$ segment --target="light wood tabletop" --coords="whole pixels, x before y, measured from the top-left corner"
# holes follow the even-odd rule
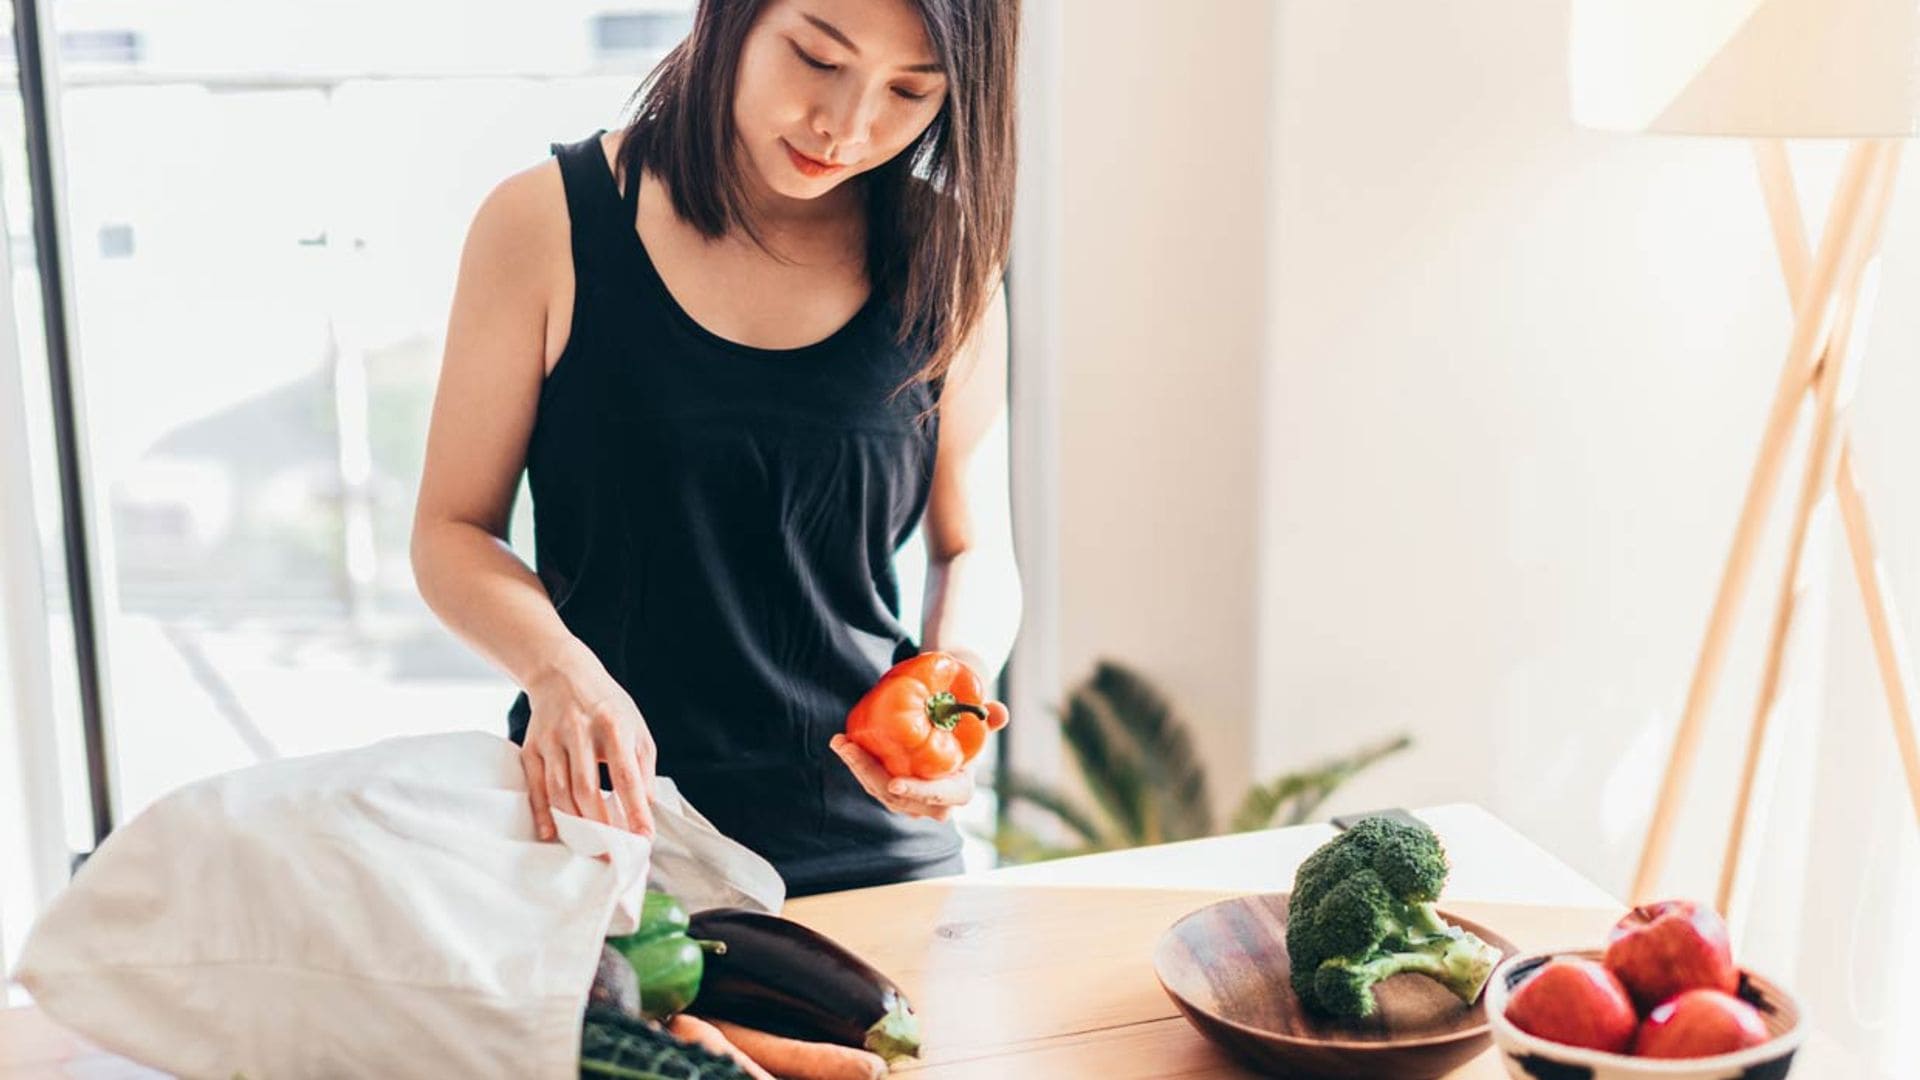
[[[1298,862],[1333,833],[1327,826],[1303,826],[795,900],[784,913],[837,939],[899,982],[924,1020],[925,1054],[899,1071],[926,1080],[1100,1077],[1104,1080],[1251,1076],[1189,1027],[1159,986],[1150,963],[1154,944],[1174,920],[1226,896],[1285,889]],[[1597,943],[1622,911],[1622,904],[1491,815],[1470,805],[1418,811],[1446,841],[1455,870],[1443,907],[1500,931],[1523,949]],[[0,1011],[0,1080],[76,1077],[99,1080],[160,1076],[88,1045],[30,1007]],[[1813,1078],[1870,1076],[1816,1031],[1796,1062],[1795,1075]],[[1452,1075],[1460,1080],[1495,1080],[1506,1075],[1491,1049]]]

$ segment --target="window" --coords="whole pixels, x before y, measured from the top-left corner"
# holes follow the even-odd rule
[[[632,13],[568,1],[542,6],[539,20],[507,0],[159,5],[67,0],[38,8],[59,42],[55,147],[62,167],[74,372],[83,396],[102,595],[105,693],[122,822],[168,789],[220,770],[407,733],[468,727],[500,732],[515,689],[450,634],[416,597],[408,555],[412,506],[460,248],[473,211],[494,182],[545,157],[548,145],[613,125],[640,78],[688,25],[692,0],[674,0]],[[44,412],[47,396],[23,107],[11,70],[0,152],[13,250],[24,398]],[[77,708],[64,701],[58,727],[69,768],[67,830],[75,851],[91,846]],[[58,483],[44,430],[32,466],[48,575],[62,572]],[[50,582],[52,648],[72,652],[64,580]],[[523,497],[513,539],[530,559],[530,520]],[[71,697],[70,666],[54,680]]]
[[[617,62],[628,60],[637,55],[656,55],[669,49],[689,33],[692,25],[690,13],[662,12],[603,13],[594,18],[592,24],[593,43],[597,58],[603,61]]]

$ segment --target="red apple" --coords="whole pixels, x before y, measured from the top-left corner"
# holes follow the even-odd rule
[[[1506,1018],[1520,1029],[1541,1038],[1568,1045],[1619,1053],[1627,1051],[1640,1020],[1624,987],[1602,964],[1585,958],[1557,957],[1542,967],[1515,991],[1504,1009]]]
[[[1713,989],[1730,995],[1738,989],[1739,976],[1732,959],[1727,927],[1714,910],[1691,901],[1675,900],[1639,906],[1620,919],[1610,933],[1603,963],[1625,986],[1642,1013],[1691,989]]]
[[[1633,1053],[1652,1058],[1687,1058],[1706,1057],[1737,1051],[1766,1042],[1771,1037],[1760,1014],[1742,999],[1716,990],[1696,989],[1685,992],[1654,1009],[1640,1027],[1634,1040]]]

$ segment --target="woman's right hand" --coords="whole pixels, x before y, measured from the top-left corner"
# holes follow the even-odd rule
[[[594,659],[553,666],[527,685],[531,714],[521,756],[536,827],[543,840],[556,837],[552,811],[556,809],[649,836],[655,828],[650,804],[657,751],[645,721],[629,694]],[[600,795],[599,764],[604,761],[626,821],[610,821],[609,808]]]

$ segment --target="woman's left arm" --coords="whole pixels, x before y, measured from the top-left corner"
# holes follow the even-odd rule
[[[1011,654],[1022,614],[1022,592],[1016,563],[1011,525],[1007,389],[1008,331],[1004,286],[999,286],[967,347],[954,359],[940,404],[940,431],[931,490],[922,528],[928,561],[923,608],[922,649],[950,652],[968,663],[990,688]]]
[[[948,651],[972,667],[988,691],[1010,655],[1021,617],[1022,599],[1011,530],[1007,400],[1007,318],[1003,285],[999,287],[972,338],[956,357],[939,403],[940,430],[931,491],[922,526],[928,561],[921,642],[922,651]],[[944,821],[951,808],[969,802],[975,790],[971,769],[935,781],[889,777],[879,762],[843,735],[834,736],[832,746],[870,794],[896,812]]]

